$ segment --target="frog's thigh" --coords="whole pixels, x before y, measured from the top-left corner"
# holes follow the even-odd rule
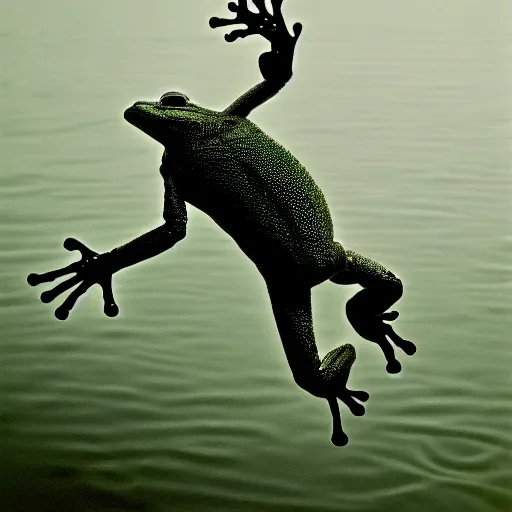
[[[351,250],[345,250],[345,261],[341,264],[342,268],[329,279],[334,283],[347,285],[352,284],[358,284],[367,289],[371,289],[378,292],[382,299],[382,305],[379,305],[378,310],[374,314],[380,314],[397,301],[402,295],[403,289],[401,280],[379,263],[374,261]],[[384,302],[388,305],[382,309]]]
[[[318,379],[320,364],[313,328],[313,323],[311,307],[311,291],[309,287],[300,287],[291,285],[287,283],[274,282],[267,284],[276,323],[289,365],[297,384],[304,389],[311,392],[318,383]]]
[[[394,372],[399,371],[399,365],[395,358],[392,346],[386,338],[390,327],[385,324],[379,316],[383,313],[402,296],[403,288],[401,280],[379,263],[347,249],[345,267],[332,277],[331,281],[338,284],[360,284],[363,288],[347,302],[346,307],[347,318],[358,334],[362,337],[378,344],[382,350],[388,362],[388,371]],[[402,346],[404,341],[398,338]]]
[[[306,265],[302,268],[302,275],[298,277],[303,283],[313,287],[330,279],[342,269],[346,267],[346,254],[344,249],[340,243],[334,241],[328,250],[320,250],[314,253],[308,261]]]

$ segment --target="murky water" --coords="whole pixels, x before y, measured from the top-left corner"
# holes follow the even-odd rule
[[[190,207],[188,237],[169,253],[115,275],[115,293],[122,312],[115,320],[103,316],[99,291],[91,290],[65,323],[58,322],[25,281],[26,274],[54,269],[73,259],[60,244],[71,235],[104,252],[160,224],[163,196],[159,168],[160,146],[122,120],[122,111],[136,99],[152,99],[169,89],[182,90],[206,107],[222,108],[258,80],[257,56],[267,47],[255,38],[229,45],[206,24],[209,16],[228,14],[223,1],[69,2],[53,0],[46,2],[7,2],[0,23],[2,58],[0,77],[1,233],[0,510],[5,511],[221,511],[510,512],[512,508],[512,361],[510,307],[512,295],[511,161],[512,4],[504,0],[386,1],[285,2],[288,19],[305,23],[292,82],[275,99],[255,112],[252,118],[306,164],[329,200],[339,240],[347,247],[374,258],[401,276],[406,286],[396,330],[418,344],[418,354],[401,358],[405,368],[398,378],[386,374],[380,350],[357,336],[345,319],[344,303],[358,288],[324,284],[314,289],[315,327],[321,355],[343,342],[353,342],[359,355],[349,383],[372,394],[364,418],[342,414],[351,443],[342,449],[330,445],[330,415],[326,402],[307,395],[294,384],[283,353],[262,279],[238,248],[208,217]]]

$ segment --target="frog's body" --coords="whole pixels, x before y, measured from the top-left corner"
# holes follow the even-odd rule
[[[80,296],[95,282],[102,286],[106,315],[114,316],[119,312],[112,293],[111,280],[114,272],[165,252],[186,236],[187,203],[202,210],[233,238],[243,251],[256,265],[266,282],[277,326],[289,364],[297,384],[316,396],[327,398],[333,414],[334,425],[333,442],[339,445],[348,442],[341,426],[336,398],[341,399],[356,416],[364,413],[364,407],[354,399],[367,401],[368,393],[346,389],[346,382],[355,357],[355,348],[347,344],[332,350],[320,361],[314,335],[311,307],[311,287],[329,279],[336,284],[359,284],[364,288],[346,303],[347,316],[355,330],[363,337],[378,344],[386,356],[388,373],[397,373],[401,368],[389,339],[407,353],[412,354],[416,348],[412,343],[399,337],[385,320],[394,320],[398,313],[384,313],[402,294],[402,282],[381,265],[350,250],[346,250],[334,240],[332,220],[323,194],[306,170],[293,155],[247,119],[250,112],[276,94],[290,80],[294,48],[301,31],[300,23],[293,26],[294,37],[289,34],[281,14],[281,0],[271,0],[275,14],[269,14],[262,0],[253,0],[260,14],[248,10],[246,1],[240,0],[238,5],[231,1],[228,7],[238,15],[234,20],[211,19],[211,27],[241,23],[247,24],[247,31],[234,31],[227,39],[259,33],[272,42],[272,51],[260,56],[259,64],[264,80],[239,98],[222,112],[209,110],[189,102],[184,94],[166,92],[158,102],[139,101],[125,111],[125,118],[164,146],[165,150],[160,170],[165,186],[163,225],[107,253],[99,254],[74,239],[67,239],[64,246],[69,250],[79,249],[82,253],[82,260],[67,267],[39,275],[31,274],[27,279],[33,286],[75,272],[75,276],[41,295],[43,301],[48,302],[78,284],[55,313],[58,319],[65,319]]]
[[[359,283],[368,288],[350,300],[347,311],[350,321],[361,335],[380,344],[388,360],[388,372],[401,371],[391,346],[384,336],[384,323],[375,316],[381,314],[401,296],[402,288],[401,281],[380,265],[343,248],[333,237],[332,220],[323,194],[310,175],[293,155],[245,117],[253,108],[275,94],[285,84],[278,80],[264,80],[221,113],[192,104],[182,93],[166,93],[159,102],[138,101],[124,112],[126,119],[166,147],[160,169],[165,185],[164,216],[167,228],[162,236],[164,243],[175,243],[186,236],[186,202],[201,209],[232,237],[244,252],[256,265],[267,283],[275,317],[288,360],[297,383],[315,395],[323,396],[327,369],[322,368],[315,342],[312,323],[310,288],[329,279],[340,284]],[[350,350],[351,357],[342,361],[353,363],[356,351]],[[118,248],[110,254],[120,253]]]
[[[161,172],[166,184],[172,183],[181,199],[209,215],[224,231],[230,235],[244,252],[257,266],[264,278],[271,281],[276,276],[307,280],[313,285],[326,280],[335,272],[334,262],[342,255],[341,247],[333,241],[333,226],[328,207],[322,192],[307,171],[293,155],[247,119],[226,115],[220,112],[213,114],[217,120],[218,132],[198,136],[183,144],[179,151],[165,152],[162,161]]]

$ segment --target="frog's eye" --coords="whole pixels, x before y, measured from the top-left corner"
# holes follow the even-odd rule
[[[160,101],[161,104],[167,106],[185,106],[189,102],[189,98],[185,94],[178,92],[167,92],[161,96]]]

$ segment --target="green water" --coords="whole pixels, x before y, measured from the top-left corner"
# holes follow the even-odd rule
[[[506,0],[285,1],[287,18],[304,22],[293,80],[279,96],[254,113],[253,119],[304,163],[326,193],[338,238],[345,246],[380,261],[403,279],[406,288],[395,329],[418,345],[415,357],[402,356],[403,373],[394,378],[386,374],[380,350],[357,336],[345,319],[344,304],[358,288],[325,284],[313,289],[315,328],[321,354],[344,342],[355,344],[358,356],[349,385],[371,393],[366,415],[358,419],[341,410],[350,445],[342,449],[331,446],[328,404],[303,392],[292,382],[261,277],[237,247],[208,217],[190,207],[187,238],[168,253],[115,275],[115,293],[122,313],[115,320],[103,316],[100,291],[92,289],[64,323],[53,319],[52,308],[37,301],[40,290],[26,286],[25,275],[60,267],[73,259],[61,246],[69,235],[102,252],[161,224],[163,188],[158,170],[161,147],[122,120],[122,111],[136,99],[153,99],[168,90],[181,90],[206,107],[221,108],[258,81],[257,57],[267,46],[252,38],[229,45],[206,24],[209,16],[228,14],[223,1],[19,1],[6,1],[0,20],[0,148],[1,168],[0,511],[120,511],[503,512],[512,511],[512,321],[512,202],[512,5]]]

